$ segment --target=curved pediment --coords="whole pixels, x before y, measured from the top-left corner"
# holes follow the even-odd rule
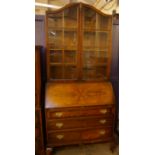
[[[57,13],[65,10],[66,9],[70,8],[71,7],[86,7],[91,9],[100,14],[104,16],[112,16],[108,14],[106,14],[104,13],[93,6],[85,3],[79,2],[77,3],[70,3],[61,8],[56,10],[54,10],[50,11],[52,10],[48,11],[50,10],[46,11],[47,15],[49,13]]]

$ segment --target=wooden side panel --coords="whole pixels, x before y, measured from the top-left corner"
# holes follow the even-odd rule
[[[117,128],[116,126],[118,126],[118,120],[119,114],[118,116],[119,110],[119,16],[117,13],[115,16],[114,14],[113,21],[113,37],[112,46],[113,44],[112,49],[112,58],[111,71],[110,80],[111,80],[115,95],[116,99],[116,116],[115,118],[116,122],[115,128]]]
[[[41,46],[37,46],[35,49],[35,155],[44,155],[44,150],[43,139],[42,122],[41,104],[41,71],[40,58],[40,54]]]
[[[41,46],[36,46],[35,49],[35,107],[38,108],[40,107],[40,103],[41,89],[41,72],[40,57],[40,52]]]
[[[42,124],[41,110],[35,110],[35,154],[38,155],[43,155],[44,152],[43,139]]]

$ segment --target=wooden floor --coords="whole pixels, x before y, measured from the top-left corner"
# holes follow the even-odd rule
[[[117,147],[112,154],[112,151],[110,149],[110,143],[97,143],[99,144],[94,144],[80,145],[72,146],[62,147],[55,149],[55,152],[54,150],[53,155],[119,155],[118,145]]]

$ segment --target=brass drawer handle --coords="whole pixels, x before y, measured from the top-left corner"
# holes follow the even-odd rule
[[[57,139],[61,140],[62,139],[64,138],[64,135],[57,135],[57,137],[56,135]]]
[[[100,113],[104,114],[107,113],[107,109],[102,109],[101,108]]]
[[[57,112],[55,113],[56,117],[60,117],[64,114],[61,112]]]
[[[63,125],[63,123],[56,123],[56,127],[61,128]]]
[[[106,123],[106,122],[105,118],[104,120],[103,120],[98,121],[102,124]]]
[[[104,135],[105,134],[105,130],[103,130],[99,132],[101,134],[99,135]]]

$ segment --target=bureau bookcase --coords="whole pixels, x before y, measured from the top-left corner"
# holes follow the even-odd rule
[[[112,16],[104,14],[93,7],[82,3],[72,3],[56,11],[46,11],[46,45],[47,53],[46,51],[47,69],[47,78],[45,98],[46,130],[47,147],[51,147],[74,144],[103,141],[108,141],[112,139],[113,133],[115,110],[115,103],[112,85],[109,81],[111,57],[112,35]]]

